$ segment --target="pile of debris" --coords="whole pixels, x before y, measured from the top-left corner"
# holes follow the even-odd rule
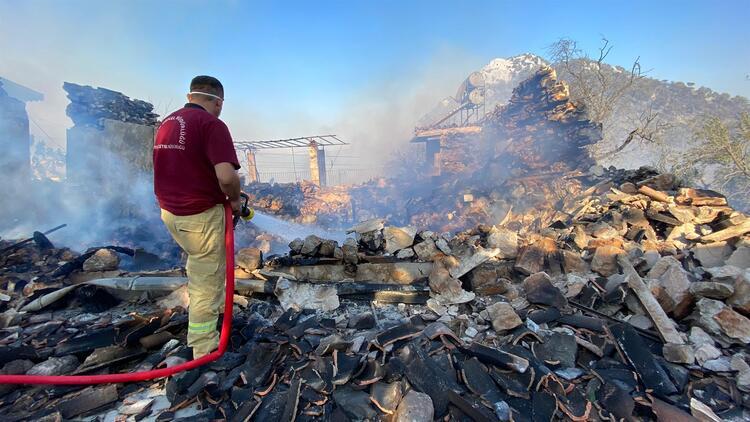
[[[290,219],[294,219],[300,216],[300,205],[305,199],[302,188],[302,184],[290,183],[253,183],[243,187],[243,191],[248,194],[250,202],[253,208],[261,209],[265,212],[276,215],[282,215]]]
[[[320,187],[309,181],[305,181],[298,183],[252,183],[242,189],[248,194],[253,207],[267,213],[279,216],[302,223],[309,224],[315,223],[327,227],[343,227],[351,222],[353,217],[352,203],[348,188],[344,186]]]
[[[600,181],[601,176],[613,177],[598,170],[594,175],[589,170],[595,165],[586,148],[601,140],[601,125],[586,119],[583,110],[570,100],[567,86],[558,80],[553,68],[543,68],[516,88],[507,106],[499,107],[482,121],[481,133],[458,136],[442,136],[439,141],[439,152],[435,154],[434,166],[439,168],[441,176],[434,176],[435,170],[427,163],[411,162],[407,164],[421,170],[408,177],[373,180],[364,184],[347,188],[319,188],[310,186],[251,184],[246,189],[254,193],[256,207],[284,217],[307,223],[314,222],[329,227],[343,228],[355,222],[373,218],[385,218],[393,224],[414,226],[441,232],[456,232],[491,222],[502,221],[512,208],[516,214],[528,216],[531,210],[538,210],[540,215],[560,207],[559,203],[574,197]]]
[[[213,364],[163,380],[104,387],[6,388],[0,402],[3,420],[55,420],[83,415],[127,415],[135,419],[236,420],[440,420],[596,420],[621,419],[746,420],[750,415],[750,318],[750,218],[731,209],[720,194],[677,186],[674,177],[643,170],[610,172],[616,179],[603,180],[572,198],[540,230],[520,230],[523,216],[452,235],[387,225],[383,220],[369,220],[350,228],[355,237],[341,243],[312,236],[291,242],[289,255],[265,257],[255,249],[238,250],[237,287],[230,351]],[[158,300],[142,291],[125,300],[115,283],[73,282],[91,259],[106,261],[105,252],[95,251],[85,259],[54,255],[45,259],[33,283],[53,286],[27,294],[7,282],[18,265],[40,260],[40,245],[26,244],[2,262],[4,295],[0,349],[4,373],[68,374],[128,372],[178,364],[191,356],[185,345],[186,321],[184,287]],[[80,269],[54,279],[59,260],[77,261]],[[173,289],[185,283],[178,277],[152,284]],[[127,288],[148,282],[147,278],[130,279]],[[50,293],[70,298],[51,302]],[[93,301],[100,307],[80,310]]]
[[[157,123],[158,114],[153,113],[153,105],[141,100],[131,99],[122,93],[104,88],[94,88],[90,86],[84,86],[68,82],[64,82],[63,88],[71,102],[67,107],[66,112],[75,125],[101,127],[101,119],[106,119],[143,125],[153,126]]]
[[[602,125],[588,120],[582,107],[571,101],[567,85],[558,79],[555,70],[550,67],[544,67],[516,87],[508,104],[497,108],[487,119],[484,136],[492,140],[491,158],[487,163],[488,174],[505,179],[511,174],[519,176],[545,172],[568,172],[578,169],[587,169],[595,164],[586,149],[602,139]]]
[[[501,346],[509,344],[526,346],[558,380],[567,397],[581,376],[581,397],[599,397],[592,401],[601,417],[608,412],[621,419],[637,414],[677,411],[680,407],[702,420],[716,413],[723,418],[742,417],[750,388],[746,349],[750,333],[750,218],[729,208],[725,198],[714,192],[677,187],[672,175],[657,175],[647,168],[636,171],[615,171],[616,179],[603,181],[565,203],[578,206],[557,211],[540,231],[521,231],[524,217],[491,227],[484,226],[452,236],[404,227],[387,227],[382,220],[369,220],[350,229],[358,236],[342,245],[312,236],[292,242],[289,258],[271,260],[267,265],[278,273],[315,282],[342,280],[342,286],[369,281],[429,286],[429,295],[410,296],[411,301],[426,303],[430,315],[454,328],[459,339]],[[572,418],[584,416],[567,410],[558,400],[557,408]]]

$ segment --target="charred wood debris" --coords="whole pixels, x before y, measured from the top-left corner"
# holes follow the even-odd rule
[[[577,208],[559,211],[569,216],[539,231],[521,235],[504,225],[482,226],[452,236],[387,225],[381,220],[369,220],[351,228],[355,237],[342,244],[312,236],[291,242],[289,255],[266,258],[256,248],[238,251],[236,306],[230,351],[217,362],[167,379],[126,385],[83,387],[2,387],[1,410],[3,420],[55,420],[112,414],[124,420],[187,418],[191,420],[279,420],[535,420],[664,420],[671,415],[698,420],[746,420],[750,377],[746,351],[750,336],[750,218],[729,208],[725,198],[713,192],[675,186],[673,177],[642,171],[617,171],[613,180],[606,177],[580,194]],[[129,372],[176,364],[191,356],[185,345],[187,314],[178,290],[162,298],[147,291],[125,298],[114,287],[87,283],[90,279],[123,274],[117,268],[120,254],[133,254],[128,248],[106,247],[79,254],[55,247],[40,233],[2,257],[2,334],[0,356],[5,374],[83,374]],[[376,282],[356,280],[360,266],[391,265],[390,272],[409,271],[408,265],[427,265],[426,276]],[[295,279],[291,268],[341,269],[350,277],[332,281]],[[38,300],[69,288],[56,299]]]
[[[628,170],[592,168],[585,154],[572,154],[597,136],[582,133],[596,131],[567,100],[566,89],[546,70],[518,88],[509,105],[497,111],[490,125],[515,142],[485,153],[493,162],[509,154],[515,156],[506,166],[479,165],[480,171],[456,174],[422,202],[417,214],[368,219],[349,227],[350,237],[343,243],[312,236],[290,242],[288,254],[267,256],[258,248],[240,248],[236,254],[234,310],[229,350],[217,362],[164,379],[128,384],[85,386],[0,386],[0,420],[38,420],[183,420],[481,421],[748,420],[750,407],[750,220],[718,193],[680,186],[673,176],[648,169]],[[27,240],[0,239],[0,369],[3,374],[69,375],[135,372],[176,365],[192,357],[186,345],[187,303],[185,270],[127,272],[122,262],[145,259],[137,249],[107,245],[80,253],[57,247],[39,231]],[[547,133],[565,127],[560,142],[574,145],[549,156],[538,156],[514,114],[528,120],[540,115],[552,123]],[[304,220],[305,215],[273,186],[258,185],[255,199]],[[457,204],[438,193],[459,194],[465,185],[479,186],[474,203],[459,209],[451,220],[430,218]],[[306,207],[314,187],[282,187]],[[490,174],[504,194],[493,195],[476,174]],[[335,199],[353,190],[328,190],[330,208],[346,202]],[[529,87],[542,85],[542,97]]]
[[[484,118],[481,135],[455,136],[440,140],[440,151],[433,166],[428,161],[423,165],[417,160],[406,165],[399,161],[393,170],[396,174],[406,166],[414,171],[405,176],[381,178],[356,186],[319,187],[309,183],[255,183],[246,187],[255,207],[283,218],[330,227],[349,227],[352,223],[382,217],[394,225],[406,225],[441,232],[454,232],[466,230],[488,222],[515,220],[518,230],[537,230],[551,223],[560,208],[575,206],[571,202],[585,189],[587,173],[595,165],[585,148],[601,140],[601,126],[586,119],[584,111],[570,100],[567,86],[557,79],[554,69],[544,68],[518,86],[508,104],[496,109]]]

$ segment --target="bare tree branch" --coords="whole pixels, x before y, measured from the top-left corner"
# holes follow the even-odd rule
[[[659,142],[663,133],[672,126],[660,119],[659,113],[654,112],[651,106],[649,109],[642,112],[638,119],[637,125],[635,129],[631,130],[626,138],[619,146],[609,153],[613,155],[621,152],[636,139],[646,142],[653,143]]]
[[[614,47],[607,38],[602,36],[596,59],[592,59],[580,49],[576,41],[566,38],[560,39],[548,48],[549,57],[565,74],[570,83],[571,97],[574,101],[584,106],[588,116],[591,120],[602,123],[606,127],[612,124],[613,115],[623,97],[644,77],[639,56],[635,59],[629,70],[608,65],[606,60]],[[610,154],[617,154],[636,141],[655,142],[668,127],[657,114],[650,109],[634,120],[633,127],[625,138]]]
[[[594,61],[583,51],[579,47],[576,41],[565,38],[559,40],[548,48],[548,53],[553,62],[557,63],[571,79],[573,89],[571,93],[574,100],[584,104],[591,119],[604,124],[611,115],[618,102],[631,87],[643,76],[640,63],[638,58],[634,61],[630,71],[609,71],[609,66],[605,61],[614,47],[607,38],[602,37],[602,43],[598,50],[598,56]]]

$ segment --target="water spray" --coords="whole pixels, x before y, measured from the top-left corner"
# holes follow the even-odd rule
[[[255,210],[255,215],[252,222],[262,230],[273,234],[287,241],[291,241],[298,237],[302,239],[312,234],[322,238],[335,240],[342,244],[347,235],[342,231],[331,231],[316,225],[305,225],[283,220]]]
[[[243,192],[241,195],[242,201],[239,214],[235,215],[233,221],[234,228],[241,219],[248,222],[252,219],[253,224],[263,231],[270,233],[288,242],[292,241],[296,238],[304,238],[312,234],[322,238],[334,240],[340,243],[344,242],[346,236],[344,232],[338,231],[331,231],[319,226],[311,225],[305,225],[283,220],[255,210],[249,206],[249,196]]]

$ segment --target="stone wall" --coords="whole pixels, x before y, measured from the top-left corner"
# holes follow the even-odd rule
[[[0,83],[0,174],[5,180],[1,185],[9,186],[16,185],[15,181],[30,181],[30,144],[29,121],[24,102],[8,95]]]
[[[152,154],[157,115],[152,112],[153,106],[146,102],[129,98],[121,93],[103,88],[95,88],[65,82],[63,86],[71,102],[65,111],[75,125],[67,131],[67,177],[69,182],[80,185],[92,181],[102,186],[111,185],[119,186],[122,182],[131,183],[133,178],[152,174]]]
[[[489,117],[483,134],[487,140],[491,140],[493,151],[492,156],[490,173],[502,173],[508,168],[515,170],[518,175],[536,174],[546,172],[565,172],[575,170],[586,170],[594,164],[587,148],[602,139],[602,129],[600,123],[589,121],[585,116],[584,110],[570,100],[568,88],[564,83],[558,80],[554,69],[547,67],[538,71],[535,75],[521,83],[513,92],[513,96],[508,104],[495,110]]]
[[[75,124],[67,132],[66,173],[69,187],[90,196],[90,207],[106,212],[106,217],[115,220],[139,219],[144,215],[153,214],[155,204],[152,185],[152,155],[154,138],[158,116],[152,112],[154,106],[144,101],[132,99],[121,93],[107,89],[66,83],[64,87],[71,102],[65,111]]]
[[[153,112],[153,105],[144,101],[130,98],[122,93],[104,88],[96,88],[65,82],[63,88],[71,101],[66,110],[67,115],[71,118],[76,126],[96,126],[101,127],[101,120],[106,119],[151,126],[156,124],[158,115]]]
[[[153,168],[152,156],[155,127],[151,126],[106,119],[101,119],[101,128],[90,126],[74,126],[67,130],[67,177],[69,182],[76,184],[85,184],[91,180],[108,185],[116,185],[133,182],[133,179],[152,172]]]

